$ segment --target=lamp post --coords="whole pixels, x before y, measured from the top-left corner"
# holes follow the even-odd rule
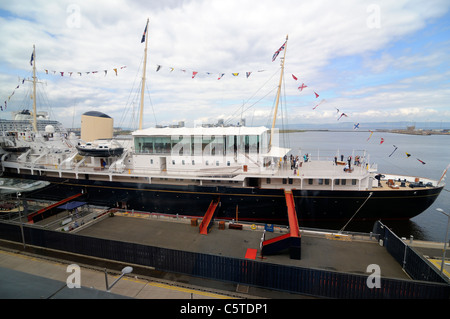
[[[110,292],[111,288],[126,274],[131,273],[133,270],[133,268],[129,266],[122,268],[121,274],[111,285],[110,287],[108,284],[107,271],[105,267],[105,274],[106,288],[107,292]]]
[[[448,217],[448,221],[445,235],[444,248],[442,260],[441,266],[441,270],[440,271],[442,275],[443,271],[443,270],[445,262],[446,249],[447,241],[447,237],[450,224],[450,215],[444,212],[444,210],[440,208],[435,209],[440,212],[446,216]]]
[[[19,219],[21,233],[24,250],[26,248],[24,232],[22,220],[22,215],[21,198],[22,194],[19,192],[17,192],[18,205]]]

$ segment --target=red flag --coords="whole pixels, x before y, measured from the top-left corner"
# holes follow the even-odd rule
[[[313,107],[313,110],[318,107],[318,106],[324,102],[325,102],[325,99],[322,100],[317,104]]]
[[[297,88],[301,91],[305,88],[307,87],[303,82],[302,85],[301,85]]]
[[[298,80],[298,78],[294,75],[292,73],[292,76],[294,80]]]
[[[384,142],[384,138],[381,138],[380,145]]]
[[[417,160],[423,164],[427,164],[421,160],[417,158]]]
[[[316,92],[315,92],[314,92],[317,99],[319,96]]]
[[[193,79],[197,74],[198,72],[194,71],[192,77]]]

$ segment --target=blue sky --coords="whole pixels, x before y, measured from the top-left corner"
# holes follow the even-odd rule
[[[4,118],[25,107],[30,107],[29,92],[18,79],[31,76],[30,57],[34,43],[37,48],[37,74],[46,85],[39,85],[44,92],[37,104],[67,126],[79,126],[81,114],[95,109],[114,117],[115,125],[131,126],[137,122],[138,88],[142,70],[143,46],[140,41],[146,20],[150,17],[149,34],[149,47],[144,125],[204,122],[215,122],[220,118],[233,122],[240,121],[234,115],[246,100],[244,116],[253,125],[268,124],[275,96],[274,89],[278,83],[279,58],[273,63],[271,57],[289,34],[283,100],[289,123],[337,123],[336,107],[350,116],[340,121],[358,122],[397,121],[450,121],[449,95],[450,3],[446,1],[292,1],[254,0],[243,1],[191,0],[153,1],[3,1],[0,5],[0,32],[2,39],[0,50],[0,93],[2,101],[7,101],[8,109],[0,114]],[[83,72],[83,76],[68,76],[68,72]],[[297,88],[303,82],[309,87],[300,92]],[[221,80],[216,80],[221,72],[226,74]],[[247,71],[253,72],[249,78],[244,77]],[[118,68],[118,76],[114,75],[113,68]],[[292,73],[299,78],[293,81]],[[320,106],[312,108],[324,99]],[[157,65],[163,66],[156,72]]]

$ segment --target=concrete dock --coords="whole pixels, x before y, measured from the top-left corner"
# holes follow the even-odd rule
[[[79,264],[81,276],[81,288],[67,288],[67,278],[73,273],[68,271],[68,266],[72,265],[70,261],[31,254],[26,252],[2,248],[0,252],[0,299],[126,299],[130,298],[139,299],[219,299],[252,298],[252,296],[224,290],[200,287],[191,284],[131,274],[123,278],[107,293],[106,284],[104,269],[90,265]],[[107,270],[110,285],[119,275],[118,271]]]
[[[364,275],[369,275],[368,266],[374,263],[380,267],[382,277],[405,280],[410,279],[399,264],[376,239],[368,234],[340,234],[311,230],[301,230],[301,259],[291,259],[288,253],[266,256],[260,256],[260,246],[263,235],[266,240],[287,232],[287,227],[275,226],[273,232],[264,230],[264,225],[242,224],[242,229],[230,229],[229,222],[216,223],[207,235],[200,234],[198,226],[188,218],[170,216],[170,217],[144,213],[116,213],[112,216],[108,214],[75,230],[78,235],[142,244],[178,250],[196,252],[242,259],[247,258],[263,263],[279,264]],[[36,292],[27,298],[100,298],[177,299],[278,298],[309,298],[311,297],[239,285],[183,275],[158,272],[156,277],[154,271],[138,266],[135,272],[123,278],[110,293],[105,293],[105,278],[104,269],[97,267],[96,262],[80,264],[82,270],[84,291],[78,290],[74,296],[74,291],[64,287],[68,274],[66,270],[72,259],[78,264],[79,259],[68,255],[62,260],[47,258],[42,259],[29,253],[29,248],[24,251],[12,249],[0,251],[0,282],[4,283],[1,278],[16,278],[16,281],[32,281],[36,283],[47,280],[58,281],[43,286],[50,287],[49,291]],[[439,244],[431,245],[414,241],[414,245],[424,254],[439,255]],[[0,287],[0,298],[15,298],[13,285],[9,284],[10,289],[7,293]],[[112,282],[118,275],[117,271],[108,270]]]
[[[176,218],[156,218],[150,215],[142,214],[117,214],[113,217],[108,217],[78,232],[81,235],[114,240],[130,242],[178,250],[189,251],[244,259],[249,249],[258,251],[255,261],[295,266],[361,274],[367,274],[367,267],[371,264],[379,264],[383,277],[403,279],[409,279],[407,275],[385,248],[380,246],[374,237],[370,240],[369,236],[337,236],[322,232],[302,231],[301,260],[291,259],[288,253],[259,257],[261,239],[264,233],[264,226],[248,225],[241,230],[225,228],[220,230],[216,224],[208,235],[201,235],[197,226],[191,226],[190,219]],[[278,236],[285,228],[275,228],[273,232],[265,232],[266,239]]]

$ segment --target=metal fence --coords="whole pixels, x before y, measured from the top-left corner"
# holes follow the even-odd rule
[[[450,295],[450,286],[446,284],[420,281],[411,281],[381,278],[381,288],[370,288],[367,284],[368,276],[273,264],[251,260],[234,258],[176,250],[125,242],[102,239],[23,226],[23,233],[19,225],[0,223],[0,238],[17,242],[22,242],[22,233],[25,244],[36,246],[134,264],[153,267],[158,270],[183,274],[217,280],[288,292],[328,298],[361,298],[365,299],[392,298],[448,299]]]
[[[402,267],[411,278],[417,280],[440,283],[449,283],[446,279],[440,275],[437,269],[431,265],[424,257],[417,253],[387,227],[378,220],[374,225],[373,233],[379,234],[379,238],[383,241],[383,245]]]

